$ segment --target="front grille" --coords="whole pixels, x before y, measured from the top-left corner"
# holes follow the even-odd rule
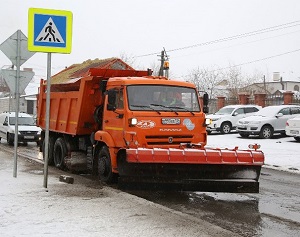
[[[239,130],[247,130],[247,128],[243,127],[238,127]]]
[[[146,136],[146,141],[148,145],[170,145],[170,144],[174,145],[182,143],[191,143],[193,138],[193,136],[191,135],[178,135],[174,136],[170,135],[171,136],[166,135],[160,136],[157,135],[153,136]],[[172,143],[169,142],[169,139],[172,138]]]
[[[19,132],[23,135],[35,135],[39,132],[35,131],[21,131]]]

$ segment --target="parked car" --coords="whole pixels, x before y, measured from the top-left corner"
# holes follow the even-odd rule
[[[271,106],[265,107],[252,116],[245,118],[239,120],[237,126],[237,130],[241,137],[247,137],[250,135],[259,135],[260,138],[270,138],[276,133],[285,134],[285,128],[287,120],[295,117],[300,114],[300,106],[294,105],[280,105],[276,106]]]
[[[41,128],[36,126],[36,124],[34,118],[30,115],[29,114],[20,112],[19,114],[18,112],[18,142],[22,142],[27,145],[27,142],[36,142],[38,145],[40,140],[41,134]],[[13,145],[14,143],[15,131],[15,123],[16,121],[15,112],[4,112],[0,114],[0,142],[2,138],[6,139],[9,145]]]
[[[288,119],[286,123],[285,131],[287,136],[293,136],[296,141],[300,142],[300,115],[296,117],[291,119]]]
[[[229,106],[222,107],[220,110],[213,114],[209,114],[205,117],[211,120],[211,125],[210,123],[207,127],[207,132],[210,133],[213,131],[217,131],[222,133],[223,134],[227,134],[229,133],[236,128],[237,122],[239,119],[253,115],[253,114],[261,109],[261,106],[253,105],[227,105]]]

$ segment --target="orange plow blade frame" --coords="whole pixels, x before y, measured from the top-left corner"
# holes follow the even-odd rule
[[[178,149],[170,148],[166,149],[156,148],[151,149],[145,148],[139,148],[133,149],[126,149],[126,159],[120,160],[119,171],[119,187],[125,189],[145,189],[191,191],[225,192],[242,193],[259,193],[259,184],[258,180],[260,175],[261,167],[264,163],[264,155],[262,151],[254,150],[220,149],[196,149],[192,148]]]

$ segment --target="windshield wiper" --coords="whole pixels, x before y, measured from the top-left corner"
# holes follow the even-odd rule
[[[196,115],[192,112],[194,111],[189,110],[184,107],[176,106],[171,106],[167,108],[181,109],[187,112],[189,112],[193,115]]]
[[[178,112],[173,110],[172,108],[175,108],[171,106],[171,107],[159,104],[151,104],[149,105],[156,106],[160,106],[161,107],[170,109],[172,112],[176,113],[177,116],[178,114]]]
[[[141,108],[148,108],[158,113],[159,114],[161,114],[159,111],[149,106],[143,105],[129,105],[131,106]]]

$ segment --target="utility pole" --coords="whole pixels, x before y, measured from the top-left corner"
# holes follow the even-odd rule
[[[159,72],[159,76],[163,76],[163,72],[164,58],[164,52],[162,49],[160,57],[161,64]]]
[[[168,78],[169,74],[169,63],[167,54],[165,48],[163,48],[162,52],[161,50],[161,55],[157,55],[160,56],[161,65],[160,68],[159,72],[159,76],[164,76]]]

